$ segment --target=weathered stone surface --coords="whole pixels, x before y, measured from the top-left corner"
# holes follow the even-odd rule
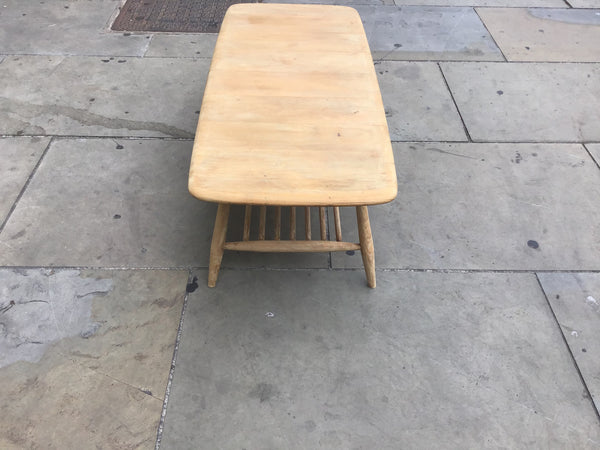
[[[84,441],[86,446],[108,448],[150,448],[155,440],[172,359],[188,276],[188,271],[90,271],[37,269],[21,270],[1,269],[0,274],[0,347],[2,355],[0,377],[3,390],[0,403],[3,413],[3,431],[0,435],[0,448],[79,448]]]
[[[379,273],[378,289],[370,290],[358,272],[259,272],[231,271],[224,273],[218,289],[201,288],[190,296],[167,413],[162,449],[193,448],[199,441],[208,448],[443,448],[480,448],[492,442],[498,447],[517,448],[532,442],[537,447],[564,447],[593,448],[600,441],[600,428],[591,402],[583,396],[584,389],[534,274]]]
[[[147,51],[145,57],[185,58],[208,58],[212,57],[217,37],[217,34],[201,33],[203,34],[179,34],[175,35],[163,34],[157,34],[153,36]]]
[[[64,1],[54,0],[38,1],[4,0],[0,14],[0,53],[9,54],[66,55],[121,56],[142,56],[147,48],[150,35],[132,35],[128,33],[112,33],[108,28],[111,17],[117,10],[122,2],[118,0],[90,0],[84,1],[72,0]]]
[[[0,66],[0,78],[4,80],[0,87],[0,134],[108,136],[166,136],[182,138],[193,138],[201,102],[209,64],[208,59],[184,60],[148,58],[104,57],[10,56]]]
[[[472,8],[450,7],[446,8],[413,6],[400,7],[364,6],[357,6],[363,22],[374,60],[493,60],[500,61],[505,60],[477,15]]]
[[[597,409],[600,410],[600,361],[597,357],[600,353],[600,273],[539,273],[538,277],[560,325],[564,336],[570,348],[588,388]]]
[[[189,194],[187,183],[192,141],[169,140],[92,139],[61,139],[53,143],[28,188],[0,236],[0,264],[30,266],[143,267],[207,267],[213,226],[217,205],[199,201]],[[328,267],[328,254],[263,254],[226,252],[223,266],[264,267]],[[236,208],[232,216],[232,233],[242,226],[241,208]]]
[[[38,161],[50,140],[49,138],[29,137],[23,137],[21,138],[0,138],[0,161],[2,161],[0,168],[0,224],[2,224]]]
[[[479,8],[477,12],[509,61],[549,61],[596,62],[600,61],[600,10],[553,9]]]
[[[401,62],[382,61],[375,64],[392,141],[411,141],[415,140],[432,141],[457,141],[466,140],[463,125],[437,65],[433,63]]]
[[[394,145],[399,187],[397,200],[389,204],[369,208],[375,244],[376,265],[382,268],[518,270],[600,270],[600,206],[596,200],[600,195],[600,172],[583,147],[575,144],[485,144],[399,143]],[[342,208],[345,240],[357,240],[355,212],[350,208]],[[331,254],[334,267],[362,267],[362,260],[358,251],[352,257],[343,252]]]
[[[598,8],[598,4],[596,0],[568,0],[570,5],[574,8]]]
[[[473,140],[478,141],[539,142],[584,142],[600,140],[600,129],[597,125],[600,121],[600,64],[550,63],[531,63],[515,64],[497,63],[441,62],[441,66],[462,117]]]

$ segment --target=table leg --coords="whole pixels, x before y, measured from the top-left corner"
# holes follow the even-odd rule
[[[374,256],[374,248],[367,206],[357,206],[356,209],[360,244],[362,257],[367,279],[368,286],[372,288],[376,288],[376,280]]]
[[[210,257],[208,279],[208,287],[215,287],[223,255],[230,209],[230,204],[220,204],[219,203],[214,227],[210,252]]]

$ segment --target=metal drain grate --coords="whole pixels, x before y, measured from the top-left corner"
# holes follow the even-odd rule
[[[219,31],[223,18],[228,7],[237,3],[253,3],[257,1],[247,0],[127,0],[112,26],[112,30],[121,31],[166,32],[215,33]]]

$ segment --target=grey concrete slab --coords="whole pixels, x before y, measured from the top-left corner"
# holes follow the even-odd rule
[[[132,35],[128,33],[114,33],[109,31],[109,22],[121,4],[121,0],[89,0],[85,1],[71,0],[47,0],[38,2],[15,0],[4,0],[0,13],[0,53],[7,54],[68,55],[127,56],[142,56],[147,48],[150,35]]]
[[[37,172],[0,235],[0,265],[37,266],[136,267],[160,267],[207,266],[216,205],[197,200],[186,190],[192,141],[157,140],[60,139],[53,142]],[[224,266],[328,267],[328,254],[278,255],[239,254],[227,252],[223,262]],[[232,219],[232,229],[241,227],[242,221]]]
[[[585,144],[586,147],[599,166],[600,166],[600,144]]]
[[[472,8],[449,7],[445,8],[434,7],[409,6],[400,8],[393,6],[358,6],[357,9],[361,16],[374,60],[483,60],[504,61],[503,57],[477,15]]]
[[[167,412],[161,449],[195,449],[200,441],[206,448],[381,448],[521,448],[528,445],[538,448],[594,448],[600,443],[600,427],[591,401],[583,396],[584,389],[534,274],[379,273],[378,289],[368,290],[362,275],[353,271],[333,272],[225,271],[218,289],[199,288],[189,299]]]
[[[497,63],[443,62],[440,63],[462,117],[473,140],[478,141],[541,142],[583,142],[600,140],[600,129],[597,125],[600,120],[600,64],[550,63],[531,63],[513,64]]]
[[[600,171],[582,146],[573,144],[482,144],[402,143],[394,145],[399,187],[398,197],[392,204],[370,207],[371,224],[374,233],[376,266],[383,268],[517,270],[579,270],[600,270],[600,207],[596,200],[600,194]],[[357,240],[355,212],[350,208],[342,208],[342,221],[346,240]],[[332,255],[333,267],[363,267],[360,253],[352,255],[337,253]]]
[[[3,431],[0,435],[0,448],[80,448],[85,441],[85,446],[96,448],[150,448],[154,444],[170,370],[188,276],[188,271],[91,271],[38,269],[26,270],[1,269],[0,273],[1,335],[0,381],[3,387],[0,402],[3,418]]]
[[[569,4],[574,8],[598,8],[598,4],[597,0],[568,0]]]
[[[0,78],[4,80],[0,87],[0,134],[70,135],[99,136],[169,136],[191,138],[194,134],[210,60],[205,59],[193,60],[182,60],[150,58],[29,56],[8,57],[0,66]]]
[[[431,6],[465,6],[506,7],[549,7],[564,8],[569,6],[565,1],[561,0],[395,0],[395,4],[398,6],[414,5]]]
[[[438,66],[431,63],[379,61],[375,65],[386,113],[391,139],[395,141],[410,141],[414,140],[431,141],[460,141],[467,140],[460,117],[455,107]]]
[[[0,224],[2,224],[34,168],[38,162],[49,142],[51,138],[27,137],[19,138],[0,138],[0,160],[4,162],[0,168]]]
[[[158,57],[197,58],[208,58],[212,57],[217,38],[217,34],[204,33],[200,34],[181,34],[177,35],[159,34],[153,36],[147,51],[144,56],[147,57]]]
[[[511,8],[479,8],[477,12],[509,61],[523,61],[596,62],[600,61],[600,10],[554,9],[531,8],[527,9]]]
[[[600,273],[539,273],[538,277],[555,314],[585,382],[590,392],[596,408],[600,411],[600,349]]]

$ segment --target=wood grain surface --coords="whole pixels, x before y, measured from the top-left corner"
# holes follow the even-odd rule
[[[205,91],[195,139],[189,177],[189,190],[195,196],[205,201],[261,205],[367,205],[391,201],[397,193],[396,174],[383,104],[369,48],[359,15],[354,9],[340,6],[313,5],[239,4],[228,9],[219,35]]]

